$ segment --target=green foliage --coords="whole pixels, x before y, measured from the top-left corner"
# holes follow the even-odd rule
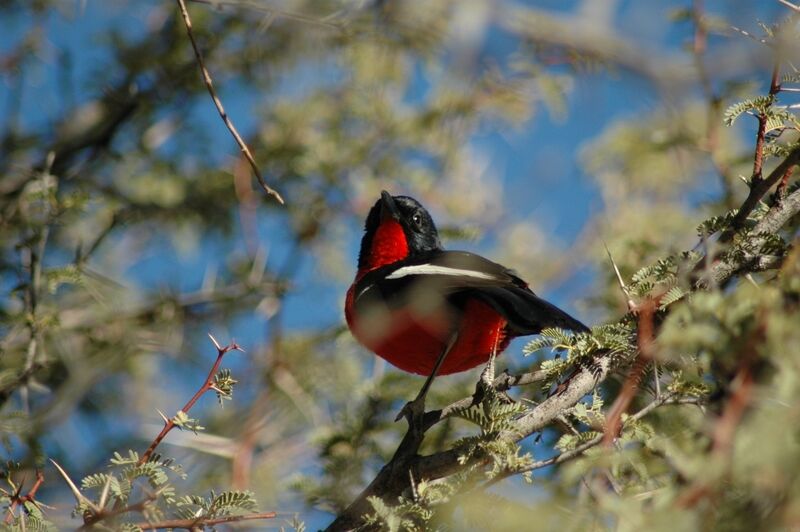
[[[488,479],[493,479],[502,472],[518,470],[533,461],[530,453],[523,453],[518,445],[499,439],[499,435],[506,432],[514,432],[516,428],[514,422],[527,409],[523,403],[513,401],[489,386],[485,386],[484,397],[480,404],[456,410],[453,415],[467,420],[480,428],[480,435],[464,437],[454,444],[464,450],[458,458],[460,464],[468,464],[476,455],[489,460],[492,466],[485,469],[485,474]]]
[[[714,216],[702,222],[696,229],[697,234],[702,238],[707,238],[716,233],[728,228],[736,215],[737,211],[733,210],[726,213],[720,216]]]
[[[181,410],[180,409],[172,419],[175,426],[182,430],[185,429],[190,430],[196,434],[200,431],[204,430],[206,428],[199,424],[199,420],[189,417],[186,413]]]
[[[253,493],[248,491],[228,491],[218,494],[212,492],[207,498],[191,495],[182,497],[176,501],[179,516],[186,519],[211,518],[226,516],[239,512],[247,512],[255,510],[257,505]]]
[[[724,113],[724,124],[728,126],[732,126],[738,117],[747,112],[754,111],[760,114],[765,114],[769,112],[774,101],[774,96],[758,96],[732,105],[727,108]]]
[[[219,403],[222,407],[224,400],[232,400],[233,386],[239,382],[232,377],[230,370],[223,368],[214,376],[214,386],[213,388],[216,393]]]
[[[546,385],[550,386],[561,378],[577,364],[590,364],[595,356],[606,354],[616,359],[622,360],[629,359],[635,352],[635,337],[631,322],[626,320],[619,323],[602,325],[593,327],[591,334],[584,333],[574,334],[555,328],[548,328],[543,330],[538,338],[528,343],[522,350],[527,356],[547,348],[557,353],[557,357],[544,359],[540,368],[547,373]]]
[[[674,288],[676,283],[683,281],[686,276],[698,263],[703,256],[695,251],[690,251],[660,259],[653,264],[642,268],[631,277],[630,292],[640,297],[655,296],[665,292],[664,297]],[[668,299],[680,299],[686,292],[681,293],[672,292]],[[662,306],[666,306],[662,300]]]
[[[25,509],[27,513],[21,517],[15,517],[11,523],[0,523],[0,530],[12,532],[28,531],[37,532],[54,532],[59,529],[53,523],[46,520],[36,506],[32,505],[26,505]]]

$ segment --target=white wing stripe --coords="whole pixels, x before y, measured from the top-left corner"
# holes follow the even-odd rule
[[[393,272],[386,277],[387,280],[398,279],[408,276],[415,275],[437,275],[460,276],[491,280],[497,279],[494,275],[478,271],[440,266],[429,264],[422,264],[402,267]]]

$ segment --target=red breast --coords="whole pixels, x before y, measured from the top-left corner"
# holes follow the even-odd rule
[[[429,375],[437,358],[454,330],[459,330],[458,340],[444,362],[439,374],[443,375],[467,370],[486,362],[493,350],[499,354],[507,346],[506,321],[489,306],[477,300],[469,300],[459,315],[443,307],[424,314],[406,308],[392,311],[379,316],[356,316],[353,307],[355,282],[374,269],[405,259],[408,255],[408,246],[402,226],[394,220],[388,219],[382,221],[374,234],[367,264],[357,272],[354,283],[347,292],[345,307],[345,315],[349,327],[360,343],[395,366],[405,371],[423,375]],[[456,323],[457,316],[461,323]]]

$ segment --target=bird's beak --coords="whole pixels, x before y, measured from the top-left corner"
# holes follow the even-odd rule
[[[401,216],[393,197],[387,191],[381,191],[381,223],[390,219],[397,221],[401,221]]]

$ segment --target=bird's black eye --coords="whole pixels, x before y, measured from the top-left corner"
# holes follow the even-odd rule
[[[412,222],[416,228],[421,228],[422,222],[422,217],[420,213],[415,213],[412,217]]]

